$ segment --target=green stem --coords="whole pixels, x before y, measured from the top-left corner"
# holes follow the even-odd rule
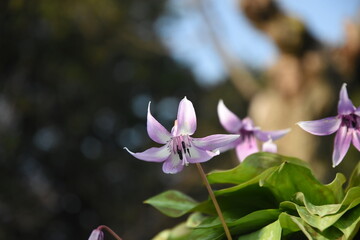
[[[222,224],[226,235],[228,240],[232,240],[232,238],[229,230],[224,219],[222,212],[214,194],[214,193],[209,183],[202,167],[200,163],[196,163],[197,168],[202,179],[208,191],[216,210],[220,220]]]

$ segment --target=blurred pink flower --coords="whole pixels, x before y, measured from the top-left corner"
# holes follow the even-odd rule
[[[228,132],[240,134],[240,138],[236,141],[221,149],[222,152],[231,148],[235,148],[239,160],[242,161],[249,155],[259,151],[257,143],[257,140],[264,142],[262,149],[263,151],[272,152],[277,152],[277,147],[272,141],[280,138],[290,131],[290,129],[279,130],[275,131],[263,131],[258,127],[254,126],[253,122],[248,116],[242,120],[227,108],[222,100],[220,100],[217,109],[220,122],[222,125]]]

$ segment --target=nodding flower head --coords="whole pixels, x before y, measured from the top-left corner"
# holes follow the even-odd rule
[[[96,229],[94,230],[93,230],[89,238],[87,239],[90,240],[103,240],[104,238],[104,234],[100,229]]]
[[[147,131],[150,138],[154,141],[164,146],[160,147],[153,147],[142,152],[135,153],[125,148],[133,156],[141,160],[153,162],[163,162],[163,172],[173,174],[179,172],[190,163],[198,163],[207,161],[219,154],[219,149],[222,147],[232,143],[239,138],[239,134],[218,134],[212,135],[202,138],[195,138],[191,137],[194,133],[197,126],[195,110],[192,103],[185,96],[179,103],[177,118],[171,132],[165,129],[152,115],[150,111],[150,102],[148,106],[147,121]]]

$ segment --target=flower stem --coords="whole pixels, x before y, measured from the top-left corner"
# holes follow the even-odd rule
[[[228,240],[232,240],[232,238],[229,230],[224,219],[222,212],[214,194],[214,193],[209,183],[202,167],[200,163],[196,163],[197,168],[202,179],[208,191],[216,210],[220,220],[222,224],[226,235]]]
[[[115,239],[120,240],[122,240],[122,238],[121,238],[111,229],[105,225],[102,225],[97,228],[97,229],[101,231],[104,229],[105,230],[112,235]]]

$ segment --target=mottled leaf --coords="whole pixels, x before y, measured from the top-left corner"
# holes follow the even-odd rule
[[[187,213],[197,205],[198,203],[194,200],[188,196],[178,191],[173,190],[169,190],[153,197],[144,202],[151,205],[166,215],[172,217],[179,217]]]

